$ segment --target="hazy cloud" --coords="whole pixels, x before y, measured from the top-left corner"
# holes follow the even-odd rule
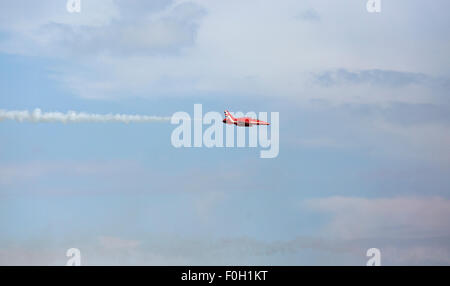
[[[320,21],[320,16],[316,10],[312,9],[308,9],[300,13],[299,14],[296,18],[300,20],[308,21],[312,21],[312,22],[316,21]]]
[[[141,242],[136,240],[131,240],[123,239],[116,237],[106,236],[102,236],[98,238],[100,243],[102,247],[109,249],[133,249],[137,247],[141,244]]]
[[[313,199],[306,202],[306,206],[316,211],[331,215],[330,222],[324,230],[331,235],[346,239],[377,238],[428,238],[445,237],[450,236],[450,223],[447,219],[450,214],[450,200],[440,197],[410,197],[388,198],[374,198],[330,197],[326,198]]]
[[[424,74],[386,70],[381,70],[377,69],[371,70],[353,71],[349,71],[345,69],[339,69],[335,71],[328,71],[320,73],[316,77],[317,82],[321,85],[326,87],[330,87],[334,85],[349,84],[370,84],[375,86],[396,87],[400,87],[412,84],[422,84],[427,78]]]

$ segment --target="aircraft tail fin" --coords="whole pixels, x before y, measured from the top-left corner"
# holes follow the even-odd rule
[[[228,110],[226,110],[224,111],[225,117],[225,119],[228,119],[233,122],[235,121],[235,119]]]

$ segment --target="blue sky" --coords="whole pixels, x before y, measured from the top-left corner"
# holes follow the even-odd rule
[[[365,265],[367,249],[374,247],[381,249],[382,264],[450,264],[450,200],[450,107],[448,96],[450,82],[448,1],[382,1],[382,13],[367,13],[365,1],[144,1],[82,0],[82,13],[68,13],[64,1],[1,1],[0,6],[0,109],[11,110],[75,111],[170,116],[179,110],[193,114],[194,103],[202,103],[204,111],[280,112],[280,153],[276,159],[261,159],[257,148],[174,148],[169,139],[175,126],[167,122],[126,124],[114,123],[81,123],[73,124],[0,122],[0,264],[38,264],[65,265],[65,251],[73,246],[81,250],[83,264],[144,265],[214,264],[301,265]]]

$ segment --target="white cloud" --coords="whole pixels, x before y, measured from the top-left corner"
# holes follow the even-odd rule
[[[86,1],[79,19],[74,15],[37,7],[35,14],[11,22],[0,21],[0,27],[13,37],[2,42],[3,50],[13,53],[27,53],[58,57],[84,67],[85,71],[69,68],[59,68],[60,79],[78,95],[89,98],[105,98],[130,95],[149,96],[156,94],[189,94],[201,92],[234,92],[275,96],[290,96],[302,100],[322,98],[340,103],[344,102],[375,103],[394,101],[411,102],[433,102],[433,88],[404,87],[394,90],[389,86],[348,86],[329,89],[315,86],[314,74],[330,70],[342,68],[352,71],[379,69],[389,72],[397,71],[437,75],[449,73],[443,67],[448,58],[444,56],[450,45],[448,39],[441,35],[442,26],[422,22],[422,17],[434,12],[431,4],[424,8],[421,2],[397,1],[388,4],[379,15],[368,14],[362,1],[316,1],[309,3],[294,1],[200,1],[179,1],[143,9],[133,3],[104,1]],[[13,15],[25,15],[22,6],[10,4],[6,9]],[[447,16],[438,12],[434,17],[437,23],[445,23]],[[306,21],[298,15],[311,15],[320,21]],[[50,2],[45,6],[60,7]]]
[[[75,26],[91,26],[96,27],[109,25],[114,20],[118,19],[120,16],[119,8],[114,0],[104,0],[100,1],[90,0],[82,0],[82,12],[73,14],[68,12],[66,6],[67,1],[53,0],[35,1],[17,0],[15,1],[2,1],[0,4],[0,28],[4,30],[19,33],[23,33],[30,37],[40,36],[32,33],[39,27],[50,23],[65,24]]]

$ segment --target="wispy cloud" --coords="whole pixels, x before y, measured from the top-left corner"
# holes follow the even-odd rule
[[[335,85],[350,84],[370,84],[375,86],[400,87],[412,84],[420,84],[429,78],[426,75],[418,73],[394,71],[392,70],[385,70],[375,69],[371,70],[351,71],[344,69],[340,69],[333,71],[326,71],[316,75],[316,79],[319,84],[323,86],[330,87]]]
[[[331,215],[330,222],[325,229],[326,232],[335,236],[345,239],[378,238],[433,238],[445,236],[450,236],[450,223],[447,218],[450,216],[450,200],[440,197],[409,197],[387,198],[373,198],[341,197],[337,196],[309,200],[305,202],[306,206],[313,210]]]
[[[308,9],[298,14],[297,19],[305,21],[309,21],[313,22],[316,21],[320,21],[320,16],[318,12],[316,10],[312,9]]]

